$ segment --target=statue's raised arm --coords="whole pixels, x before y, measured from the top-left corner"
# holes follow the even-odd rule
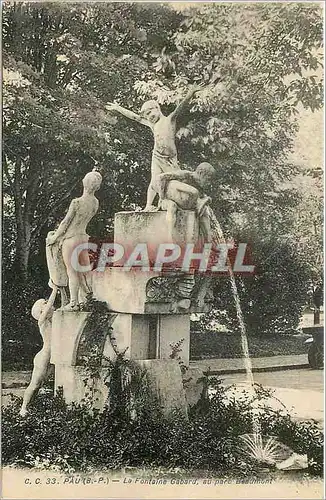
[[[186,95],[176,107],[173,112],[169,115],[171,119],[176,120],[179,115],[183,113],[190,102],[197,92],[201,92],[204,88],[204,84],[199,84],[197,85],[193,85],[189,90]]]
[[[129,119],[150,127],[151,127],[151,123],[143,117],[115,103],[107,103],[105,107],[107,111],[114,113],[118,113],[125,117]]]

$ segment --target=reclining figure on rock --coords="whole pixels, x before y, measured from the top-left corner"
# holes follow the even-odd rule
[[[107,103],[106,108],[109,111],[118,113],[130,119],[147,126],[152,130],[154,137],[154,147],[152,155],[151,174],[151,180],[148,189],[146,206],[144,211],[150,211],[157,210],[153,203],[157,193],[153,187],[153,184],[159,174],[179,170],[175,140],[176,134],[176,120],[191,100],[195,93],[203,89],[203,85],[194,85],[172,113],[167,116],[163,114],[159,105],[155,100],[150,100],[145,102],[142,107],[139,115],[114,103]]]
[[[96,171],[87,173],[83,180],[83,185],[84,189],[81,197],[72,200],[67,214],[56,231],[49,232],[46,240],[47,250],[47,256],[50,278],[55,285],[62,287],[68,281],[70,296],[70,302],[62,309],[73,311],[78,311],[86,297],[92,294],[91,286],[86,272],[80,272],[72,262],[73,251],[80,245],[84,245],[85,250],[79,252],[78,264],[90,268],[90,261],[87,246],[89,236],[86,232],[87,226],[98,210],[99,204],[98,200],[94,194],[100,187],[102,180],[100,173]]]
[[[179,170],[158,175],[153,187],[158,193],[160,197],[160,208],[167,211],[167,218],[169,237],[171,241],[175,241],[175,231],[178,209],[187,210],[194,210],[199,218],[199,225],[201,234],[205,242],[211,242],[211,233],[210,218],[207,206],[210,202],[211,198],[205,195],[205,191],[211,187],[212,182],[216,176],[215,168],[207,162],[203,162],[197,166],[195,172],[184,170]]]

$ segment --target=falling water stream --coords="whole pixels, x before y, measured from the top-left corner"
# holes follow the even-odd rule
[[[266,436],[262,437],[261,426],[259,420],[259,407],[256,393],[251,360],[249,353],[248,339],[243,315],[240,302],[238,290],[230,259],[227,257],[227,265],[232,292],[233,297],[240,329],[242,350],[247,382],[250,393],[253,399],[253,404],[255,412],[252,419],[253,433],[242,436],[243,451],[252,457],[258,462],[271,465],[284,460],[284,455],[289,456],[292,451],[280,443],[273,437]],[[209,212],[211,227],[213,238],[213,243],[217,244],[226,243],[224,235],[220,225],[212,209],[209,206]]]
[[[227,266],[231,285],[232,293],[235,305],[236,311],[237,316],[240,328],[241,338],[241,344],[243,356],[247,379],[247,383],[252,391],[255,391],[254,386],[254,382],[251,359],[250,360],[248,341],[245,324],[242,311],[237,287],[231,263],[229,258],[227,256]],[[224,235],[220,225],[213,211],[210,209],[211,228],[213,236],[213,241],[218,244],[221,243],[226,243]]]

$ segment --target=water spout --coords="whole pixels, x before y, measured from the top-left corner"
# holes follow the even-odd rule
[[[237,286],[231,263],[229,258],[227,258],[227,265],[232,292],[233,297],[240,329],[242,350],[248,388],[252,398],[252,403],[255,411],[252,420],[252,425],[253,433],[241,436],[242,446],[240,451],[261,465],[268,467],[275,466],[277,462],[283,460],[291,455],[292,451],[273,437],[267,436],[262,436],[261,427],[259,420],[259,407],[256,393],[251,360],[249,353],[248,339]],[[226,243],[224,235],[220,225],[212,209],[209,206],[209,211],[213,243],[217,244]]]
[[[254,382],[251,359],[250,360],[248,341],[245,324],[242,311],[236,282],[231,263],[229,257],[227,259],[227,266],[235,305],[237,317],[239,323],[241,338],[241,344],[248,386],[250,390],[254,393]],[[224,235],[220,225],[212,209],[210,207],[209,212],[210,212],[211,228],[213,236],[213,241],[216,243],[226,243]]]

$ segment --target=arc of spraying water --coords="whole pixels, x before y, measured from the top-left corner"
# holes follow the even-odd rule
[[[281,443],[274,436],[262,436],[262,432],[261,425],[259,421],[259,408],[255,386],[251,361],[249,353],[248,339],[237,286],[231,263],[229,258],[227,258],[227,265],[237,316],[239,322],[241,337],[241,344],[243,355],[247,382],[253,399],[252,403],[256,411],[252,418],[253,434],[247,434],[240,436],[243,446],[242,450],[257,462],[264,465],[273,466],[276,464],[279,469],[288,467],[287,459],[292,455],[292,460],[296,460],[296,456],[291,449]],[[213,243],[217,244],[222,243],[227,244],[221,227],[211,207],[209,207],[209,214],[210,218]]]
[[[239,324],[240,330],[241,344],[246,374],[247,383],[253,398],[253,403],[255,404],[257,394],[256,393],[251,359],[249,353],[248,339],[244,320],[237,286],[231,263],[228,256],[226,262],[227,265],[229,276],[237,317]],[[222,243],[227,244],[220,224],[211,207],[209,207],[209,212],[211,224],[211,229],[213,238],[213,242],[217,244]],[[255,417],[253,420],[253,432],[258,435],[261,433],[260,425]],[[258,409],[257,405],[255,409]]]

